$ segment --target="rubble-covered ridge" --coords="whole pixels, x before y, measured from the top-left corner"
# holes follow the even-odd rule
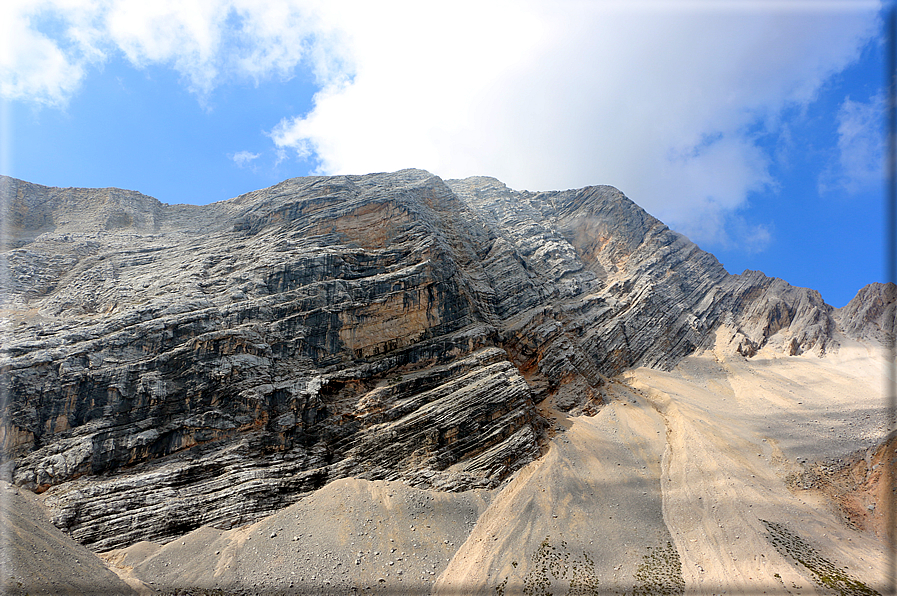
[[[636,365],[669,369],[684,356],[722,341],[748,358],[765,347],[790,355],[836,347],[838,321],[878,320],[875,315],[833,310],[815,293],[754,272],[730,276],[715,258],[650,216],[616,189],[604,186],[548,193],[517,192],[488,177],[445,181],[422,170],[368,175],[300,178],[207,206],[168,205],[130,190],[46,188],[6,177],[0,178],[3,209],[2,418],[3,479],[44,494],[56,524],[90,547],[101,551],[145,540],[166,541],[204,524],[224,529],[255,521],[339,477],[403,480],[416,486],[452,490],[493,487],[536,456],[546,425],[536,405],[548,397],[561,409],[589,413],[601,405],[604,379]]]

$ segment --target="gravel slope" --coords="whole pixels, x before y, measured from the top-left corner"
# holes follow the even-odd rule
[[[416,489],[399,482],[341,479],[330,484],[296,504],[253,525],[227,531],[204,527],[159,548],[144,542],[103,555],[127,572],[159,591],[172,591],[186,587],[231,593],[351,593],[368,589],[391,594],[419,594],[427,591],[476,523],[493,494],[479,490],[460,493],[443,493]]]
[[[133,590],[106,567],[97,555],[72,540],[49,522],[44,509],[35,494],[0,481],[0,583],[0,593],[19,595],[54,595],[58,594],[91,595],[134,594]]]
[[[885,439],[885,412],[881,384],[881,361],[875,352],[845,339],[840,350],[821,359],[814,356],[782,357],[762,353],[750,361],[715,353],[686,359],[671,373],[639,369],[625,375],[629,384],[643,392],[666,419],[668,447],[663,460],[664,516],[680,555],[684,580],[691,594],[712,594],[724,589],[744,593],[767,590],[773,593],[824,593],[820,569],[830,564],[842,573],[882,592],[886,583],[888,551],[874,535],[852,529],[831,501],[815,486],[802,487],[799,479],[816,461],[835,468],[847,465],[853,452]],[[809,559],[806,552],[777,548],[774,540],[784,534],[800,537],[794,542],[810,545],[823,563],[815,566],[817,572],[797,562],[797,558]]]
[[[870,520],[885,507],[872,470],[890,461],[880,453],[865,466],[866,474],[849,517],[839,507],[833,484],[820,485],[819,469],[854,475],[863,450],[884,439],[881,363],[875,350],[843,338],[839,351],[824,356],[785,357],[762,351],[750,360],[720,349],[686,359],[671,372],[637,369],[610,380],[602,388],[606,402],[594,416],[569,417],[554,410],[554,433],[543,455],[498,489],[448,493],[418,489],[399,482],[342,479],[331,483],[290,507],[255,524],[226,531],[203,527],[163,546],[146,542],[102,555],[110,567],[142,593],[215,594],[720,594],[869,594],[886,592],[888,554],[882,541],[857,518],[870,505]],[[0,484],[4,528],[3,575],[8,593],[134,593],[110,573],[100,560],[46,523],[39,498]]]

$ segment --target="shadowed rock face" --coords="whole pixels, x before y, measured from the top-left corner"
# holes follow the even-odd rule
[[[836,315],[817,293],[753,272],[730,276],[714,257],[657,221],[611,186],[545,193],[515,192],[490,177],[446,182],[424,171],[297,179],[208,206],[166,205],[138,193],[116,189],[56,189],[2,177],[0,187],[4,208],[2,317],[6,328],[0,365],[3,417],[1,432],[5,478],[44,495],[57,525],[96,551],[148,540],[165,541],[203,524],[225,529],[264,517],[338,477],[403,480],[417,486],[454,490],[494,486],[537,455],[545,424],[535,405],[547,397],[560,408],[588,413],[601,403],[603,378],[634,366],[669,368],[686,355],[724,340],[747,358],[766,345],[790,354],[835,348]],[[859,321],[878,315],[842,312],[841,320]]]

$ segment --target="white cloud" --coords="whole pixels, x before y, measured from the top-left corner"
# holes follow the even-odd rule
[[[810,103],[826,80],[858,58],[861,48],[878,31],[874,4],[767,3],[771,10],[757,10],[758,3],[737,3],[727,11],[710,4],[614,3],[483,3],[448,12],[428,4],[401,11],[365,5],[340,22],[352,44],[354,79],[321,89],[311,113],[284,118],[271,133],[278,148],[311,147],[323,173],[361,173],[413,166],[426,168],[446,178],[488,173],[516,188],[551,189],[607,183],[616,185],[638,203],[671,224],[698,230],[695,240],[714,242],[725,240],[725,216],[743,206],[749,193],[771,187],[769,159],[752,131],[776,131],[783,109]]]
[[[7,0],[3,6],[0,21],[0,96],[13,99],[24,99],[52,105],[63,105],[77,89],[90,68],[119,53],[137,67],[158,64],[168,65],[180,73],[190,90],[203,99],[221,82],[233,78],[257,81],[274,76],[288,79],[308,53],[311,61],[310,66],[323,84],[331,83],[336,71],[344,72],[339,45],[339,32],[317,18],[317,2],[297,0],[258,2],[250,0],[155,0],[149,3],[126,0]]]
[[[62,105],[80,85],[88,65],[105,60],[105,55],[98,45],[98,37],[92,19],[97,3],[89,1],[6,0],[0,13],[0,97],[15,99],[27,99],[48,105]],[[58,30],[54,39],[39,30],[39,24]]]
[[[320,86],[309,114],[286,114],[269,132],[279,162],[287,151],[316,165],[320,173],[359,173],[421,166],[447,178],[487,173],[518,189],[568,188],[600,183],[614,184],[649,211],[702,242],[729,242],[727,223],[752,192],[775,187],[769,171],[771,157],[755,135],[780,131],[783,111],[809,104],[828,79],[858,58],[861,48],[877,33],[879,2],[752,1],[708,2],[513,0],[429,2],[194,0],[13,0],[0,21],[0,95],[63,105],[93,66],[119,53],[136,65],[163,64],[174,68],[201,100],[224,81],[291,77],[299,67],[311,70]],[[842,122],[843,156],[858,155],[863,136],[852,132],[863,114],[844,108]],[[863,176],[862,168],[846,159],[842,167]]]
[[[222,24],[227,15],[227,6],[216,0],[185,1],[181,0],[155,0],[151,2],[115,2],[104,16],[105,25],[112,42],[121,50],[132,63],[141,66],[152,63],[169,63],[188,80],[191,90],[201,93],[209,93],[218,74],[218,50],[220,43]]]
[[[340,32],[318,17],[319,7],[316,1],[288,0],[261,2],[250,0],[160,0],[144,3],[115,0],[104,18],[110,38],[134,64],[169,63],[187,80],[191,91],[207,96],[222,80],[248,78],[257,82],[272,76],[289,79],[301,61],[307,58],[309,67],[323,86],[352,68],[342,58]]]
[[[235,162],[237,166],[242,167],[251,164],[251,162],[261,157],[261,153],[254,153],[243,150],[230,155],[229,157]]]
[[[848,96],[840,107],[837,117],[838,129],[838,162],[826,169],[820,177],[819,186],[821,192],[845,191],[849,194],[878,189],[883,180],[884,152],[884,140],[882,132],[884,129],[885,103],[882,95],[876,95],[867,102],[852,101]]]

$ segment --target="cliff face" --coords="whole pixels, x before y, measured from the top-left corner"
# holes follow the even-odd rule
[[[861,289],[855,297],[845,306],[835,311],[835,317],[844,333],[850,337],[857,339],[871,339],[887,345],[888,341],[893,342],[897,303],[897,287],[892,283],[871,283]]]
[[[838,321],[866,321],[879,315],[832,310],[817,293],[753,272],[730,276],[714,257],[657,221],[611,186],[549,193],[516,192],[490,177],[444,181],[426,172],[409,170],[383,175],[298,178],[210,206],[170,206],[134,192],[111,189],[56,189],[0,178],[4,206],[3,286],[2,423],[3,476],[20,486],[44,493],[57,525],[97,551],[145,540],[166,541],[203,524],[227,528],[259,519],[339,477],[404,480],[416,486],[453,490],[494,486],[539,454],[539,441],[547,426],[536,405],[546,399],[560,409],[590,413],[601,405],[605,378],[637,365],[668,369],[684,356],[721,343],[748,358],[765,346],[788,354],[835,349]]]

